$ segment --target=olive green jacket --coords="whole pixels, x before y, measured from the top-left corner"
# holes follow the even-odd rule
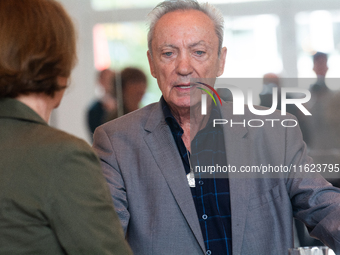
[[[51,127],[34,111],[15,99],[0,99],[0,254],[54,254],[114,254],[123,255],[132,253],[125,240],[123,232],[113,206],[109,190],[102,174],[98,159],[86,142]]]

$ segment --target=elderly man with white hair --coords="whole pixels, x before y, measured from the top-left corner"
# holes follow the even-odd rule
[[[93,146],[101,159],[103,171],[109,185],[114,203],[129,242],[135,254],[218,254],[240,254],[244,255],[265,254],[288,254],[288,248],[293,247],[293,215],[305,222],[314,236],[319,238],[340,253],[340,224],[338,218],[340,211],[340,191],[321,178],[315,179],[290,178],[284,174],[279,178],[233,178],[232,173],[225,178],[208,178],[192,177],[194,161],[200,160],[200,151],[212,164],[218,157],[225,164],[234,166],[268,164],[279,166],[311,164],[299,128],[263,128],[257,129],[239,126],[233,128],[219,127],[213,132],[207,131],[212,121],[198,112],[192,111],[198,102],[191,97],[191,92],[197,91],[193,79],[215,78],[223,74],[227,48],[222,47],[223,31],[223,18],[220,12],[210,4],[200,4],[193,0],[163,1],[150,14],[151,22],[148,38],[149,49],[147,53],[151,73],[157,80],[162,96],[159,102],[150,105],[102,126],[95,131]],[[226,103],[211,112],[217,118],[240,120],[238,116],[233,116],[231,104]],[[197,153],[197,141],[204,141],[207,146]],[[204,123],[203,130],[191,124],[192,119],[196,123]],[[251,118],[252,114],[247,110],[242,118]],[[277,111],[272,117],[276,119],[283,119]]]

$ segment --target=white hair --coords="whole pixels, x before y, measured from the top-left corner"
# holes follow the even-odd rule
[[[223,39],[224,20],[221,12],[209,3],[204,3],[200,4],[195,0],[167,0],[158,4],[148,15],[150,24],[149,25],[149,29],[147,38],[148,42],[148,48],[152,56],[152,40],[155,26],[159,19],[164,15],[168,13],[180,10],[197,10],[202,12],[208,16],[213,22],[215,27],[215,31],[219,41],[218,55],[220,55],[222,47]]]

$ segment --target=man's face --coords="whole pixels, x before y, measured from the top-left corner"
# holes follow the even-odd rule
[[[105,93],[112,94],[114,88],[113,87],[113,83],[114,73],[110,70],[105,70],[102,74],[99,81],[102,86],[105,90]]]
[[[315,62],[314,60],[314,65],[313,69],[316,74],[316,75],[325,76],[328,70],[327,61],[327,57],[319,57]]]
[[[214,78],[223,74],[226,51],[224,47],[219,57],[218,50],[219,43],[213,23],[207,15],[197,10],[187,10],[185,11],[177,11],[168,13],[162,16],[156,24],[152,41],[152,57],[149,51],[148,56],[151,73],[157,80],[160,89],[166,102],[173,108],[180,110],[184,108],[190,107],[190,78]]]

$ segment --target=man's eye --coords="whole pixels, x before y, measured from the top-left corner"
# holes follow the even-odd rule
[[[168,57],[172,55],[174,53],[170,52],[167,52],[163,53],[163,55],[168,56]]]
[[[196,51],[195,53],[198,55],[202,55],[206,52],[202,51]]]

